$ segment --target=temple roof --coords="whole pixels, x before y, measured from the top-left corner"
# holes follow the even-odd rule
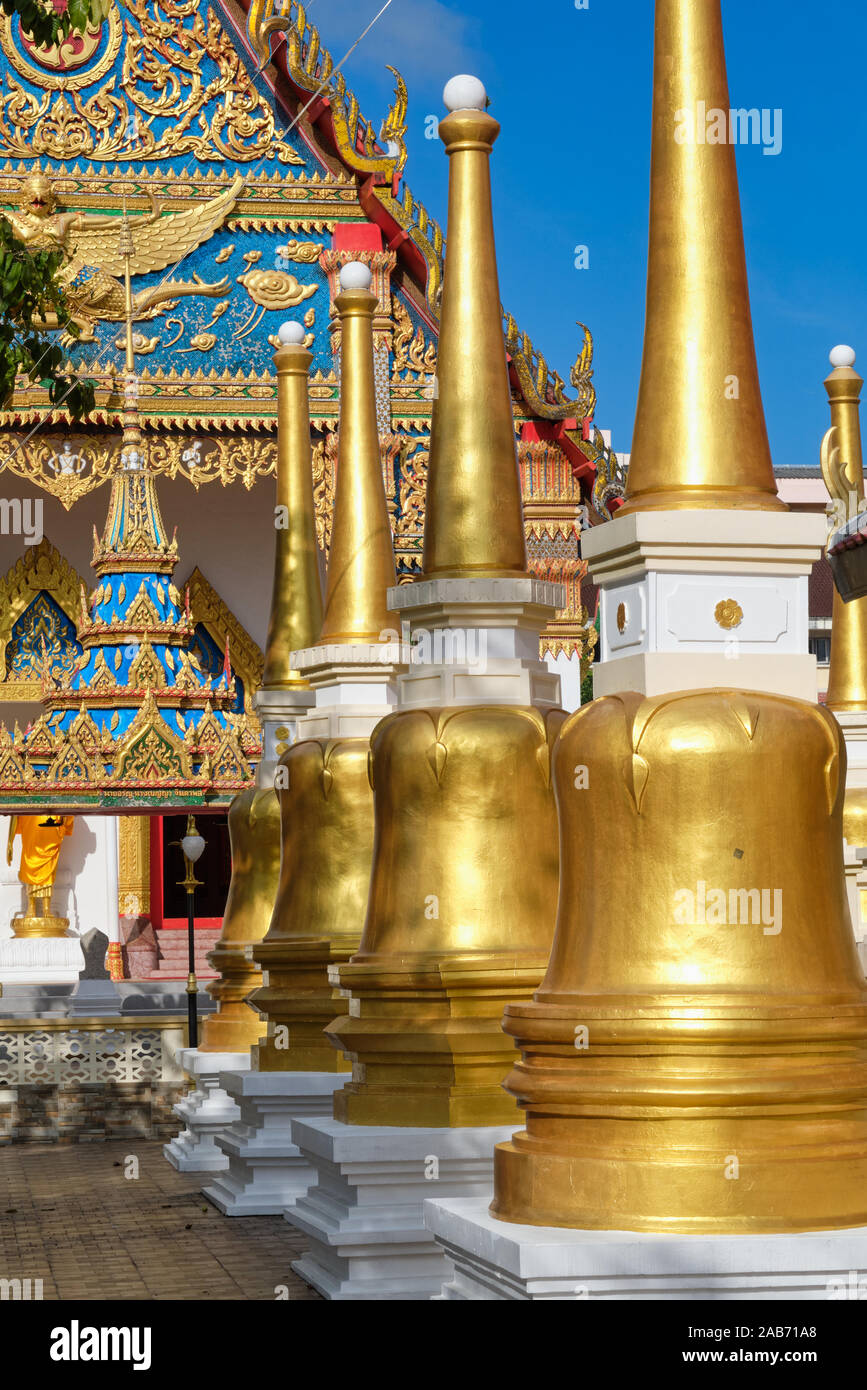
[[[179,556],[176,540],[168,541],[153,479],[139,450],[130,450],[128,437],[122,455],[123,466],[115,473],[103,537],[95,536],[93,567],[100,581],[87,602],[82,584],[76,639],[81,651],[72,667],[58,672],[43,643],[42,716],[23,732],[0,725],[0,811],[39,807],[56,811],[224,805],[251,781],[261,746],[256,723],[240,708],[227,645],[223,669],[218,678],[204,669],[194,647],[195,631],[188,590],[183,600],[171,579]]]
[[[301,5],[263,0],[200,7],[188,0],[128,0],[122,11],[115,6],[74,55],[37,55],[20,31],[17,16],[0,16],[0,202],[18,203],[37,157],[62,211],[90,214],[61,236],[72,256],[68,292],[80,314],[84,338],[69,347],[70,362],[94,364],[99,387],[92,423],[114,424],[122,407],[117,373],[109,369],[119,347],[118,232],[92,220],[116,211],[123,192],[136,225],[136,344],[143,425],[271,432],[276,420],[275,384],[270,361],[275,332],[289,312],[305,319],[315,360],[311,391],[314,420],[337,421],[338,392],[332,352],[328,274],[321,261],[339,224],[375,227],[398,268],[392,282],[396,317],[416,351],[398,358],[393,405],[421,427],[429,420],[435,355],[444,253],[443,232],[405,180],[407,89],[397,72],[394,103],[376,126],[366,118]],[[576,399],[507,312],[503,314],[518,415],[578,423],[593,416],[595,398],[587,334],[573,372]],[[40,387],[22,386],[0,425],[60,418]],[[324,83],[323,91],[293,130],[285,132],[299,110]],[[267,64],[269,45],[286,31]]]
[[[136,249],[125,215],[122,235],[126,313],[124,424],[102,538],[95,531],[92,567],[100,583],[87,600],[82,582],[76,640],[79,656],[59,672],[42,639],[42,716],[23,732],[0,725],[0,806],[13,811],[25,806],[58,811],[222,804],[250,784],[262,744],[246,713],[235,709],[237,695],[227,643],[222,673],[216,680],[202,665],[193,647],[195,632],[188,590],[183,604],[172,579],[179,555],[176,537],[168,538],[138,418],[138,382],[135,376],[129,266]]]

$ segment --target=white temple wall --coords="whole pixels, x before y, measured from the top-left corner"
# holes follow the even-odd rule
[[[546,652],[544,660],[549,670],[559,675],[561,683],[561,707],[571,713],[581,706],[581,665],[580,658],[576,656],[570,657],[561,651],[556,657]]]

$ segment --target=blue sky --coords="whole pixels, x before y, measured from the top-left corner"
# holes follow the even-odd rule
[[[366,115],[378,123],[390,99],[392,80],[384,65],[396,65],[410,85],[408,181],[414,192],[443,223],[446,209],[446,160],[439,141],[425,139],[425,116],[442,114],[443,81],[458,71],[473,71],[485,81],[502,132],[492,160],[502,302],[566,381],[577,350],[580,318],[594,332],[598,424],[613,429],[615,448],[629,449],[640,369],[646,270],[653,9],[652,0],[589,0],[589,9],[576,10],[574,0],[395,0],[344,69]],[[765,157],[757,146],[738,149],[742,204],[759,365],[775,467],[813,464],[828,420],[823,380],[830,347],[841,341],[862,349],[861,370],[867,365],[867,272],[864,262],[867,112],[863,74],[867,19],[865,0],[723,0],[732,105],[783,109],[783,145],[779,157]],[[308,13],[336,58],[340,58],[383,0],[313,0]],[[589,269],[574,269],[574,248],[584,243],[590,249]]]

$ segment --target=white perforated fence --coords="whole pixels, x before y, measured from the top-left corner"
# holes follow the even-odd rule
[[[0,1086],[41,1085],[59,1085],[73,1083],[181,1083],[184,1077],[177,1057],[185,1044],[184,1028],[179,1022],[116,1027],[46,1026],[22,1021],[0,1023]]]

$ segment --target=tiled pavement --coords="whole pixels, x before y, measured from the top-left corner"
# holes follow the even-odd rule
[[[318,1295],[291,1272],[290,1264],[304,1248],[304,1238],[279,1217],[225,1218],[199,1193],[206,1174],[178,1174],[163,1157],[161,1142],[132,1140],[66,1145],[15,1144],[0,1148],[0,1279],[42,1279],[44,1299],[273,1300],[279,1296],[300,1300],[318,1299]],[[130,1157],[138,1159],[138,1177],[126,1177]]]

